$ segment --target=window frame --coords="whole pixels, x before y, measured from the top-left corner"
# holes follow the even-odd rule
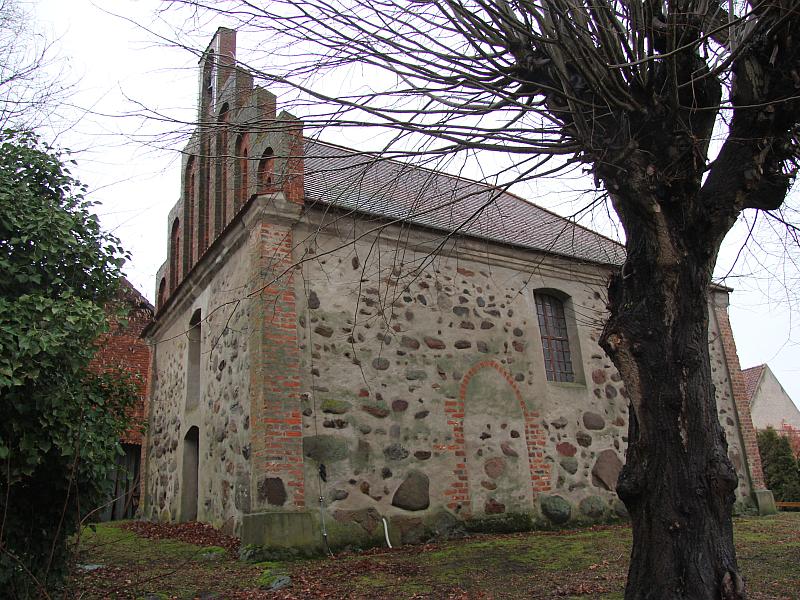
[[[539,290],[534,292],[534,300],[541,343],[545,374],[548,382],[559,383],[578,383],[578,378],[575,367],[575,359],[576,355],[570,335],[570,328],[566,316],[566,300],[561,296],[557,295],[550,290]]]

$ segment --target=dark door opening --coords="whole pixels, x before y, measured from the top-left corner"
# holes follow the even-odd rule
[[[194,426],[187,431],[184,441],[182,475],[181,510],[180,521],[193,521],[197,519],[198,499],[199,444],[199,432],[198,427]]]
[[[124,453],[116,458],[116,465],[111,477],[113,481],[113,488],[109,501],[98,515],[99,521],[104,521],[133,518],[138,507],[139,498],[141,445],[135,444],[123,444],[122,448]]]

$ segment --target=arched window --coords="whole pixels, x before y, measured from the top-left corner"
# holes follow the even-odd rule
[[[171,228],[169,253],[170,259],[169,267],[170,287],[170,291],[174,291],[177,286],[179,279],[180,253],[180,223],[179,219],[175,219]]]
[[[205,108],[213,113],[213,107],[215,100],[215,76],[216,72],[215,55],[213,50],[209,50],[203,67],[203,103]]]
[[[191,410],[198,407],[201,387],[200,385],[201,371],[200,366],[202,339],[202,325],[201,310],[197,309],[193,314],[189,323],[189,328],[187,333],[188,341],[188,353],[186,375],[186,409]]]
[[[274,172],[274,155],[272,147],[267,147],[262,154],[258,167],[258,180],[259,194],[267,193],[273,182]]]
[[[246,133],[242,133],[237,137],[236,150],[237,177],[235,199],[235,209],[237,210],[245,204],[249,197],[249,141]]]
[[[544,292],[536,292],[535,297],[539,326],[540,330],[546,375],[548,381],[563,382],[573,382],[575,378],[563,301],[554,295]]]
[[[196,212],[195,208],[196,198],[195,192],[196,172],[196,161],[195,156],[191,156],[187,161],[186,169],[184,179],[184,204],[188,209],[188,219],[184,225],[187,230],[188,242],[187,246],[188,250],[187,255],[184,260],[184,268],[188,271],[192,264],[194,249],[194,231],[196,220]]]
[[[157,308],[161,309],[166,299],[166,278],[161,278],[158,288],[157,303]]]
[[[228,146],[229,144],[229,120],[229,104],[225,102],[219,112],[218,121],[216,148],[216,181],[217,235],[227,223],[229,178],[228,176],[229,170],[228,164],[230,151]]]
[[[210,149],[206,145],[203,151],[204,155],[201,160],[200,173],[201,180],[198,192],[198,213],[199,219],[197,224],[198,238],[197,259],[199,259],[211,243],[211,222],[212,218],[211,211],[210,176],[210,157],[208,156]]]

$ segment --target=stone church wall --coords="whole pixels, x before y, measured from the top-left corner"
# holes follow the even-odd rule
[[[183,520],[188,517],[181,510],[184,455],[187,446],[183,441],[192,426],[198,428],[197,518],[236,532],[243,514],[250,512],[250,353],[250,320],[252,303],[242,299],[248,289],[250,266],[248,246],[243,245],[228,254],[229,259],[199,285],[194,282],[190,297],[174,312],[171,321],[164,327],[154,351],[155,376],[152,387],[152,411],[149,436],[151,459],[148,466],[146,516],[166,520]],[[194,374],[199,380],[197,403],[187,402],[189,350],[192,317],[199,308],[201,318],[199,364]]]
[[[596,521],[625,515],[614,489],[626,446],[628,405],[621,377],[597,344],[605,315],[606,268],[471,240],[451,240],[431,255],[440,234],[391,227],[371,236],[367,219],[349,219],[349,229],[330,226],[322,214],[309,209],[291,230],[256,220],[244,230],[232,230],[226,257],[187,281],[186,294],[162,326],[155,352],[147,517],[175,520],[188,518],[184,503],[186,438],[191,427],[199,428],[197,518],[240,533],[247,515],[305,513],[320,529],[320,496],[332,543],[350,543],[380,535],[385,516],[397,541],[418,540],[444,519],[457,518],[476,528],[563,524],[569,521]],[[721,419],[740,481],[736,500],[749,504],[751,489],[727,357],[716,311],[710,320],[712,366]],[[575,375],[573,383],[547,382],[534,295],[538,290],[557,295],[564,303]],[[202,317],[198,407],[187,408],[190,323],[198,308]]]
[[[305,263],[297,288],[303,379],[303,425],[306,485],[320,490],[335,522],[357,523],[373,534],[380,515],[390,517],[400,530],[412,530],[445,508],[469,522],[527,515],[534,521],[559,524],[568,520],[598,520],[625,513],[614,491],[626,444],[628,405],[619,375],[597,343],[603,325],[606,270],[464,240],[449,244],[434,258],[427,251],[436,240],[430,233],[387,230],[381,239],[368,236],[348,245],[342,241],[360,237],[363,224],[338,235],[314,234],[296,254],[317,257]],[[575,383],[547,382],[533,293],[538,289],[558,294],[564,299],[576,372]],[[727,367],[716,343],[712,348],[721,418],[740,478],[737,500],[749,499],[750,486],[743,460]],[[317,476],[323,464],[326,482]],[[316,508],[313,493],[307,507]]]

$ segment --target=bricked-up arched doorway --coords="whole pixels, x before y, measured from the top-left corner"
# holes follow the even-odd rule
[[[526,420],[518,390],[508,382],[509,377],[499,365],[489,363],[471,371],[464,383],[464,435],[469,492],[473,516],[488,516],[512,513],[530,512],[534,501],[530,481],[529,450],[526,441]]]
[[[181,506],[180,521],[193,521],[197,519],[198,503],[199,452],[199,427],[193,426],[187,432],[184,438],[181,492]]]

